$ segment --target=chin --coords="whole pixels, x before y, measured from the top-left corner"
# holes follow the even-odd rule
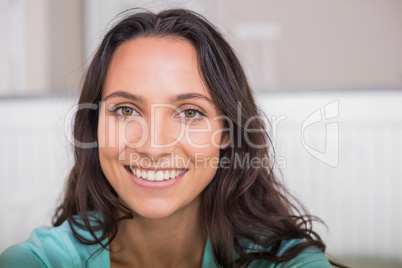
[[[148,203],[140,206],[136,205],[130,206],[130,207],[134,213],[134,217],[138,216],[149,219],[163,219],[175,214],[176,212],[180,210],[178,207],[172,206],[172,204],[161,204],[157,202],[146,202]]]

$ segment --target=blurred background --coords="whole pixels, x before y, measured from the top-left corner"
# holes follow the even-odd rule
[[[49,224],[72,163],[72,146],[68,141],[75,103],[83,75],[96,48],[118,13],[133,7],[141,7],[154,11],[172,7],[189,8],[202,14],[216,24],[236,51],[246,70],[258,101],[271,123],[270,131],[276,147],[277,165],[286,183],[311,212],[321,217],[329,228],[317,225],[317,229],[327,244],[329,254],[353,267],[402,267],[402,195],[402,161],[400,155],[402,148],[402,0],[255,0],[243,1],[231,0],[164,1],[92,0],[0,0],[0,227],[0,252],[12,244],[25,240],[36,226]]]

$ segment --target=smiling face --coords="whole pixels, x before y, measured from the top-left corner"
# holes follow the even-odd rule
[[[179,39],[150,37],[132,40],[120,45],[113,55],[107,73],[103,89],[98,131],[99,153],[101,167],[106,177],[122,201],[132,209],[134,213],[147,218],[163,218],[191,207],[199,201],[200,194],[211,181],[216,173],[219,156],[220,145],[227,143],[222,134],[223,122],[217,118],[219,114],[215,107],[198,71],[197,52],[190,43]]]

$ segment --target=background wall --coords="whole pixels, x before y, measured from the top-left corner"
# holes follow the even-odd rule
[[[328,253],[352,267],[377,268],[402,267],[401,251],[402,243],[402,215],[400,211],[402,182],[401,178],[402,168],[399,155],[402,150],[402,91],[395,90],[362,92],[333,91],[322,92],[259,92],[256,98],[273,125],[268,130],[276,148],[277,169],[294,194],[306,205],[310,212],[322,218],[329,228],[316,223],[315,228],[327,244]],[[38,226],[51,224],[51,218],[60,199],[67,176],[72,164],[71,144],[68,140],[76,98],[59,96],[0,100],[1,123],[0,128],[0,252],[9,246],[27,239],[32,230]],[[322,118],[315,120],[318,113]]]
[[[345,87],[350,88],[384,87],[402,85],[402,17],[402,1],[396,0],[354,0],[350,1],[316,0],[305,0],[301,1],[287,0],[275,1],[277,0],[235,1],[223,0],[224,11],[222,16],[224,24],[229,26],[229,31],[236,33],[235,28],[241,26],[246,28],[246,34],[251,35],[252,30],[259,29],[253,37],[247,36],[240,38],[235,34],[235,41],[242,55],[246,46],[251,46],[250,53],[255,53],[253,60],[249,63],[256,76],[258,86],[264,88],[288,87],[295,88],[317,88],[321,89]],[[265,72],[264,61],[271,67],[274,73],[271,81],[264,81]],[[267,49],[273,50],[264,58],[261,62],[261,57]]]
[[[220,27],[238,53],[247,68],[253,87],[257,90],[276,90],[377,89],[402,88],[402,0],[355,0],[345,1],[323,0],[252,0],[248,1],[230,0],[155,1],[134,0],[78,0],[62,1],[40,0],[31,1],[23,0],[0,0],[0,29],[2,37],[0,41],[0,95],[16,95],[60,91],[71,91],[78,87],[85,67],[109,24],[120,11],[135,7],[142,7],[156,11],[170,7],[183,7],[195,10],[203,14]]]
[[[85,54],[83,42],[84,35],[83,18],[83,4],[81,0],[60,1],[44,0],[27,1],[23,0],[0,0],[0,96],[16,96],[46,94],[50,92],[71,91],[75,90],[79,84],[85,65]]]

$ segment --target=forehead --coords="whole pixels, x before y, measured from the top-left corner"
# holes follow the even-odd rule
[[[160,97],[163,95],[173,95],[189,93],[198,93],[210,96],[201,77],[199,70],[197,51],[190,42],[176,38],[146,37],[128,41],[119,46],[114,53],[109,65],[105,80],[102,97],[117,91],[125,90],[137,94],[151,95],[148,97]]]

